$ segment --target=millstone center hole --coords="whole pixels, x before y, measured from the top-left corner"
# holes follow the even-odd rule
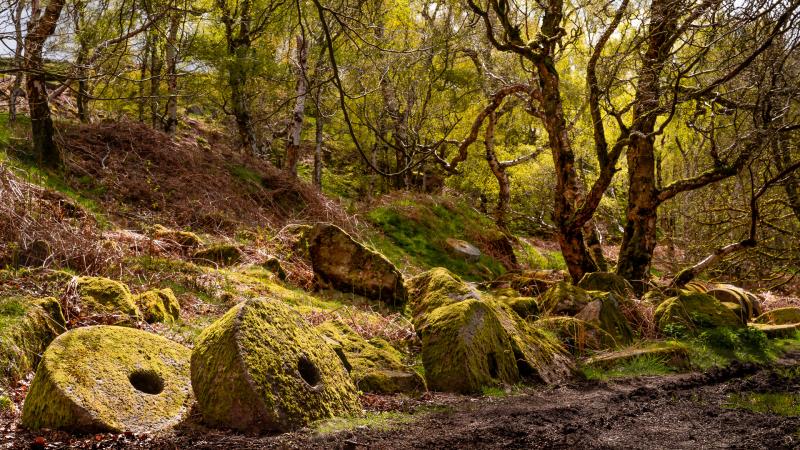
[[[302,379],[309,385],[314,387],[320,383],[321,379],[321,375],[319,370],[316,365],[312,362],[305,356],[301,356],[298,362],[298,371]]]
[[[153,395],[161,393],[164,388],[164,382],[160,375],[154,371],[150,370],[137,370],[129,375],[129,380],[132,386],[137,390],[144,393]]]
[[[496,358],[495,353],[492,352],[487,354],[487,359],[489,374],[492,378],[498,378],[498,366]]]

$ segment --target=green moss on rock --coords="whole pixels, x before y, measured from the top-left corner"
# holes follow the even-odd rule
[[[58,300],[51,297],[39,299],[16,297],[14,298],[0,298],[0,385],[11,385],[34,369],[38,363],[41,355],[53,339],[65,330],[65,320]]]
[[[309,238],[309,251],[313,269],[321,285],[329,285],[342,292],[352,292],[374,300],[378,300],[395,307],[401,307],[406,303],[407,295],[402,274],[398,270],[387,258],[357,242],[346,232],[332,224],[319,223],[315,226]]]
[[[772,324],[779,325],[800,323],[800,308],[796,307],[785,307],[771,310],[765,312],[756,318],[752,322],[764,324]]]
[[[707,290],[707,294],[716,298],[721,302],[725,302],[739,304],[742,310],[742,315],[745,323],[749,320],[760,315],[761,311],[760,301],[755,295],[745,290],[733,285],[725,284],[720,284],[715,286],[711,289]]]
[[[204,422],[211,426],[256,432],[289,430],[304,426],[315,420],[350,414],[360,410],[355,387],[335,352],[316,331],[311,328],[300,315],[282,302],[269,299],[251,299],[235,306],[202,333],[193,351],[191,368],[192,384]]]
[[[242,249],[237,245],[226,243],[217,243],[199,249],[193,253],[193,259],[199,263],[223,266],[228,266],[237,264],[241,262],[244,256]]]
[[[94,313],[112,315],[122,315],[120,322],[136,321],[140,319],[140,312],[135,303],[133,296],[127,286],[121,282],[101,277],[81,277],[77,279],[77,289],[83,305],[87,307],[90,312]]]
[[[688,291],[681,291],[677,296],[666,300],[657,307],[654,318],[659,329],[663,331],[670,325],[682,327],[693,333],[707,329],[723,327],[738,328],[743,326],[739,317],[732,311],[724,306],[715,298],[703,293]]]
[[[593,326],[587,330],[587,340],[592,340],[598,343],[600,347],[611,348],[627,345],[634,340],[634,333],[628,321],[622,313],[620,308],[623,300],[611,292],[589,291],[594,299],[574,317]]]
[[[795,336],[798,330],[800,330],[800,323],[775,324],[759,323],[753,323],[748,325],[753,329],[763,332],[768,338],[786,338]]]
[[[446,269],[441,267],[432,269],[414,277],[407,282],[409,297],[409,303],[414,325],[417,330],[424,328],[427,322],[428,315],[439,307],[466,300],[471,298],[480,300],[481,294],[476,290],[471,288],[458,277]]]
[[[579,287],[587,291],[594,291],[611,292],[623,298],[630,298],[634,296],[634,290],[630,283],[622,277],[614,273],[608,272],[595,272],[585,274],[578,284]]]
[[[594,299],[583,289],[564,281],[562,281],[555,284],[543,294],[540,300],[540,306],[542,311],[552,315],[564,315],[573,316],[582,310],[588,304]]]
[[[493,308],[504,330],[508,334],[520,377],[529,381],[538,381],[550,384],[562,382],[571,377],[574,371],[574,366],[565,348],[555,335],[542,328],[533,325],[515,312],[509,305],[490,300],[489,303]]]
[[[498,296],[500,297],[495,297],[498,302],[508,306],[517,314],[522,318],[525,319],[535,320],[540,314],[539,305],[536,299],[529,297]]]
[[[169,288],[158,290],[150,290],[136,296],[135,301],[139,307],[145,320],[149,323],[173,323],[180,319],[180,304],[172,290]]]
[[[195,248],[200,247],[203,243],[202,239],[196,234],[191,232],[171,229],[160,225],[155,225],[153,229],[153,237],[160,240],[172,242],[186,248]]]
[[[465,393],[476,393],[486,386],[514,383],[520,379],[511,340],[495,311],[490,305],[475,299],[469,299],[463,301],[440,307],[430,313],[425,327],[421,330],[422,338],[422,358],[427,382],[429,387],[434,390]]]
[[[402,354],[383,339],[379,338],[364,339],[354,331],[346,324],[339,320],[330,320],[319,325],[315,328],[329,340],[330,344],[339,356],[358,389],[365,392],[390,394],[395,393],[414,393],[426,391],[424,379],[416,372],[404,364]]]
[[[25,427],[34,430],[43,428],[58,429],[74,432],[154,432],[174,427],[188,414],[191,403],[191,391],[189,377],[189,349],[157,335],[139,330],[114,326],[91,326],[71,330],[56,338],[44,354],[24,404],[22,422]]]

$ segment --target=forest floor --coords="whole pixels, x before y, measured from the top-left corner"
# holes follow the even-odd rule
[[[800,448],[800,417],[785,416],[769,410],[769,402],[761,403],[757,399],[784,398],[781,411],[800,409],[797,392],[800,387],[800,352],[794,351],[770,367],[742,362],[700,373],[583,382],[537,389],[527,388],[510,395],[478,398],[448,394],[436,394],[422,399],[393,402],[393,398],[369,397],[372,410],[367,416],[389,418],[382,420],[328,423],[319,427],[275,436],[252,436],[205,429],[197,425],[188,425],[167,435],[130,437],[109,435],[59,442],[56,435],[49,436],[47,448],[71,447],[92,448],[204,449],[323,448],[357,449],[468,448],[763,448]],[[22,433],[14,443],[0,444],[0,448],[29,448],[35,436]]]

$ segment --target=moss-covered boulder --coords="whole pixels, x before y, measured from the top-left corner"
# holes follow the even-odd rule
[[[252,299],[236,305],[201,334],[192,354],[191,375],[193,388],[204,422],[211,426],[252,432],[285,431],[304,426],[315,420],[350,414],[360,409],[355,387],[336,353],[314,329],[310,327],[298,313],[282,302],[270,299]]]
[[[573,316],[582,310],[588,304],[594,299],[583,289],[568,282],[563,281],[555,284],[542,295],[539,302],[542,311],[553,315],[562,315]]]
[[[519,374],[510,338],[494,309],[489,305],[477,299],[469,299],[463,301],[440,307],[430,313],[425,327],[421,330],[422,344],[422,357],[426,378],[429,388],[440,391],[468,393],[480,392],[482,387],[514,383],[519,380]]]
[[[149,323],[173,323],[180,319],[180,304],[172,290],[169,287],[164,289],[147,291],[135,297],[135,302],[139,307],[145,321]]]
[[[276,276],[281,280],[286,280],[287,274],[280,261],[277,257],[273,256],[268,256],[266,260],[261,264],[265,269],[272,273]]]
[[[45,428],[65,430],[73,432],[155,432],[173,427],[187,417],[191,404],[191,392],[189,376],[190,350],[176,343],[154,334],[130,328],[113,326],[91,326],[71,330],[57,337],[44,353],[24,404],[22,422],[25,427],[34,430]]]
[[[521,295],[526,296],[537,297],[544,293],[554,284],[563,279],[556,271],[548,270],[528,270],[524,271],[513,271],[502,275],[489,283],[490,287],[495,288],[509,287],[515,290]]]
[[[196,234],[191,232],[171,229],[160,225],[155,225],[153,229],[153,238],[171,243],[173,243],[183,248],[190,249],[200,247],[203,243],[202,239]]]
[[[632,285],[622,277],[614,273],[608,272],[594,272],[585,274],[579,282],[577,286],[587,291],[594,291],[611,292],[623,298],[631,298],[635,295]]]
[[[725,302],[737,304],[741,306],[742,312],[745,322],[761,314],[761,308],[759,299],[753,294],[743,289],[733,285],[725,284],[719,284],[706,291],[707,294],[716,298],[721,302]]]
[[[0,298],[0,386],[4,384],[10,385],[22,378],[36,367],[42,354],[53,339],[65,330],[65,320],[58,300],[52,297],[40,299],[16,297],[12,298]]]
[[[587,340],[593,341],[606,348],[613,348],[626,345],[634,340],[634,333],[628,321],[621,312],[622,300],[616,294],[609,292],[592,291],[593,299],[574,317],[591,325],[587,332]]]
[[[410,279],[407,283],[409,301],[414,327],[419,330],[425,327],[428,315],[439,307],[470,299],[481,299],[481,293],[463,282],[460,278],[444,268],[439,267],[424,272]]]
[[[722,327],[735,328],[743,327],[741,320],[733,311],[723,305],[715,298],[703,293],[688,291],[681,291],[678,295],[662,302],[655,311],[654,318],[659,329],[663,331],[670,326],[680,328],[691,333],[695,333],[707,329]]]
[[[773,324],[777,325],[788,324],[793,324],[800,323],[800,308],[796,307],[785,307],[771,310],[765,312],[754,319],[753,322],[763,324]]]
[[[309,251],[313,269],[317,278],[321,285],[328,285],[342,292],[352,292],[397,307],[404,306],[407,296],[402,275],[399,271],[387,258],[357,242],[347,233],[334,225],[321,223],[315,226],[309,238]]]
[[[199,249],[193,253],[192,257],[197,263],[221,266],[228,266],[237,264],[241,262],[244,256],[242,249],[238,246],[234,244],[224,243],[217,243]]]
[[[365,392],[390,394],[395,393],[411,393],[424,392],[426,388],[424,380],[419,374],[403,363],[403,355],[384,339],[378,338],[365,339],[340,320],[330,320],[315,327],[326,339],[339,356],[358,389]]]
[[[118,316],[118,323],[123,323],[140,320],[141,314],[135,303],[134,298],[127,286],[119,281],[101,277],[79,277],[77,281],[77,290],[83,305],[89,313],[107,315]]]
[[[567,316],[550,316],[537,319],[533,325],[547,331],[556,336],[561,343],[566,347],[569,352],[575,355],[583,355],[589,350],[593,351],[602,350],[604,347],[596,337],[600,336],[606,332],[597,326],[576,318]]]

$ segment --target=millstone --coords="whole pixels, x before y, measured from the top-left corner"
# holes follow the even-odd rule
[[[22,422],[29,429],[51,428],[75,432],[154,432],[169,428],[179,423],[188,414],[191,398],[189,375],[190,350],[155,334],[129,328],[113,326],[90,326],[71,330],[56,338],[45,352],[24,404]]]

